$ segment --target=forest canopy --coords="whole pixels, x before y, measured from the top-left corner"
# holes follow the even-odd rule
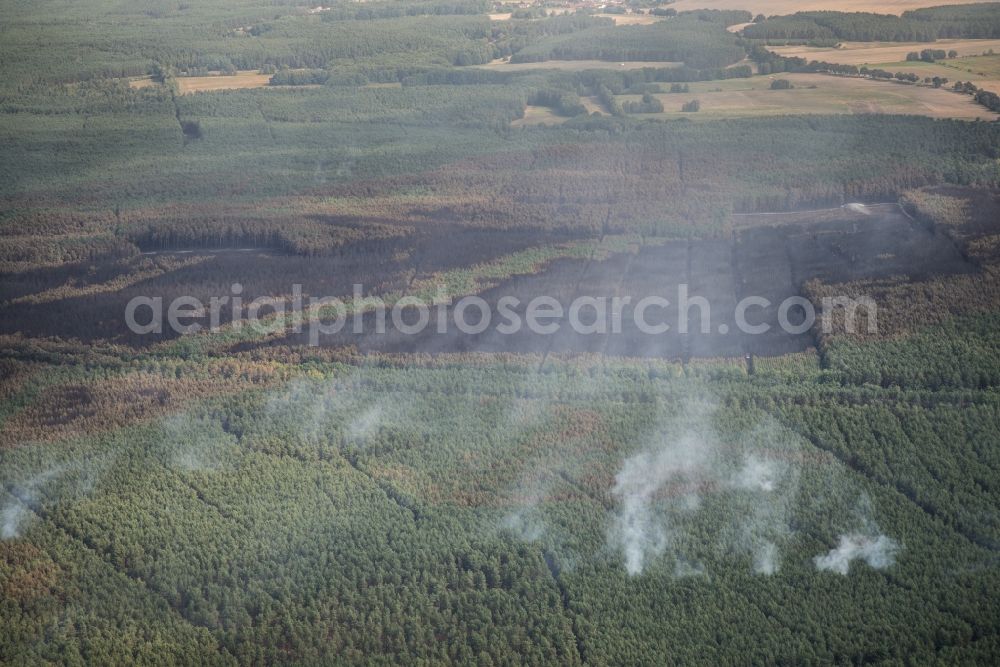
[[[858,12],[852,13],[829,11],[799,12],[789,16],[774,16],[747,26],[742,33],[750,39],[827,41],[832,40],[857,41],[903,41],[932,42],[938,39],[987,39],[1000,37],[1000,3],[985,3],[932,8],[907,11],[900,16]]]

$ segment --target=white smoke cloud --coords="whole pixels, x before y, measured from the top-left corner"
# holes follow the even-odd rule
[[[528,542],[536,542],[542,539],[545,533],[545,526],[542,520],[534,514],[533,507],[529,507],[519,509],[506,515],[502,522],[502,526],[507,530],[523,541]]]
[[[753,557],[753,569],[756,574],[773,575],[779,570],[779,551],[777,545],[769,541],[762,544],[754,550]]]
[[[333,442],[339,434],[346,438],[356,447],[364,446],[366,440],[378,432],[380,428],[406,424],[411,420],[411,405],[383,400],[371,402],[363,400],[363,393],[354,390],[352,385],[363,380],[366,370],[358,369],[350,375],[322,380],[308,379],[298,379],[291,382],[281,391],[271,397],[265,409],[268,416],[275,420],[288,420],[290,428],[303,442],[315,444]]]
[[[852,560],[862,560],[875,569],[884,569],[894,564],[896,556],[900,548],[897,542],[883,534],[875,535],[868,535],[855,533],[840,536],[838,547],[830,550],[826,555],[815,556],[814,562],[817,569],[821,571],[832,571],[847,576]]]
[[[609,537],[624,553],[626,570],[632,576],[640,574],[648,562],[664,553],[670,543],[671,532],[654,510],[657,496],[669,486],[696,487],[705,478],[714,450],[714,443],[693,431],[687,431],[678,439],[664,444],[656,451],[644,451],[626,459],[616,478],[611,494],[620,501],[620,509]],[[674,505],[680,511],[696,511],[701,504],[696,492],[690,491],[679,495]]]
[[[6,540],[15,538],[20,535],[20,526],[22,521],[26,518],[28,511],[19,501],[16,500],[4,507],[2,514],[2,527],[0,527],[0,539]]]
[[[608,533],[608,544],[623,554],[626,571],[633,576],[640,574],[651,561],[669,552],[675,559],[675,576],[691,575],[694,559],[687,551],[706,546],[700,534],[704,528],[716,533],[711,546],[722,558],[737,552],[750,557],[755,574],[774,575],[781,566],[780,547],[792,534],[790,522],[798,495],[799,472],[794,454],[800,444],[786,431],[771,422],[759,424],[725,447],[713,428],[713,408],[704,404],[683,405],[675,427],[657,431],[679,433],[671,437],[660,436],[661,441],[624,461],[611,491],[620,506]],[[729,520],[718,526],[719,512]],[[706,521],[712,521],[712,526],[693,527]]]
[[[734,540],[736,549],[748,553],[752,559],[752,569],[756,574],[772,575],[778,572],[781,562],[779,543],[785,541],[792,533],[789,523],[798,497],[799,468],[786,462],[763,458],[759,453],[752,453],[745,456],[742,466],[728,480],[729,486],[738,494],[734,500],[733,525],[738,528],[738,535]],[[761,425],[757,430],[756,436],[764,443],[782,442],[781,434]]]
[[[691,577],[697,577],[706,576],[704,566],[700,563],[692,563],[685,559],[681,558],[676,561],[674,569],[674,576],[678,578]]]
[[[29,506],[36,502],[40,488],[63,471],[62,466],[58,466],[36,475],[22,485],[16,487],[13,500],[6,504],[0,514],[2,521],[0,528],[0,539],[7,540],[19,537],[24,523],[31,515]]]
[[[817,556],[812,560],[819,571],[830,571],[845,575],[849,572],[851,563],[856,560],[862,560],[875,569],[885,569],[893,565],[901,547],[899,543],[882,533],[873,518],[873,510],[871,502],[867,494],[860,494],[852,511],[854,527],[840,535],[838,545],[826,554]]]
[[[731,483],[737,488],[751,491],[774,492],[782,475],[778,465],[775,461],[761,459],[755,455],[750,455],[746,460],[743,466],[734,477]]]
[[[384,411],[381,405],[376,405],[365,410],[350,422],[348,426],[348,432],[351,438],[357,439],[366,438],[377,430],[383,418]]]

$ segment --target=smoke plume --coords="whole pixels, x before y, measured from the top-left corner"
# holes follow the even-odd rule
[[[852,561],[862,560],[875,569],[886,569],[895,563],[896,556],[901,549],[900,544],[882,533],[873,519],[871,503],[867,495],[862,494],[859,498],[853,512],[858,528],[840,535],[838,546],[830,550],[827,554],[817,556],[813,559],[817,570],[837,572],[842,575],[848,575]]]
[[[860,534],[840,535],[839,545],[824,555],[814,557],[814,563],[819,571],[832,571],[844,575],[848,574],[851,562],[858,559],[863,560],[870,566],[876,569],[884,569],[894,564],[896,555],[900,549],[897,542],[882,534],[876,536]]]
[[[640,574],[653,560],[668,553],[675,560],[675,577],[703,571],[691,549],[697,548],[706,529],[714,534],[712,549],[723,557],[744,553],[757,574],[772,575],[780,568],[780,546],[791,534],[790,521],[798,491],[799,469],[793,464],[795,440],[773,423],[761,423],[725,445],[714,428],[714,408],[708,403],[690,403],[681,407],[677,420],[658,427],[649,447],[623,461],[611,492],[619,507],[608,533],[608,544],[623,555],[626,571],[633,576]],[[723,525],[718,524],[719,516],[727,517]]]
[[[20,537],[23,522],[31,516],[30,506],[36,502],[40,488],[54,477],[62,472],[62,467],[56,467],[36,475],[22,485],[16,487],[13,494],[14,498],[0,512],[2,523],[0,527],[0,539],[6,540]]]
[[[626,570],[632,575],[640,574],[648,561],[663,554],[671,540],[671,532],[653,509],[659,492],[669,486],[677,488],[690,488],[689,492],[681,493],[673,504],[677,510],[695,511],[701,503],[694,489],[704,479],[707,465],[711,457],[713,445],[695,432],[689,430],[677,440],[665,443],[658,451],[641,452],[627,459],[616,477],[612,493],[619,501],[621,508],[616,521],[612,538],[624,552]]]

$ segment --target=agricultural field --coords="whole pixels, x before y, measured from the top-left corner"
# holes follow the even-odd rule
[[[200,92],[254,88],[261,88],[269,85],[271,75],[263,74],[252,70],[250,71],[241,71],[232,75],[186,76],[176,78],[179,93],[183,95]]]
[[[1000,55],[982,55],[1000,50],[1000,40],[939,40],[930,44],[919,43],[906,46],[894,44],[844,43],[835,48],[792,46],[772,46],[767,48],[780,55],[847,65],[867,66],[895,73],[899,72],[916,75],[921,80],[937,77],[950,82],[961,81],[971,82],[981,89],[1000,94]],[[958,57],[930,62],[905,60],[907,54],[924,50],[929,47],[956,52]]]
[[[558,115],[547,107],[526,105],[523,117],[515,120],[511,122],[511,127],[518,128],[535,125],[546,124],[558,124],[563,122],[567,119]]]
[[[963,39],[959,40],[939,40],[929,43],[924,42],[908,43],[876,42],[844,42],[832,48],[804,46],[775,46],[769,47],[774,52],[787,57],[798,57],[841,64],[877,66],[886,63],[895,63],[905,61],[908,53],[929,48],[948,51],[956,51],[959,57],[981,56],[990,51],[1000,52],[1000,39]],[[949,60],[941,63],[948,64]]]
[[[788,74],[726,81],[690,84],[690,94],[661,93],[654,96],[664,104],[664,112],[648,116],[662,118],[734,118],[797,114],[913,114],[939,118],[996,120],[998,115],[976,104],[967,96],[959,95],[948,90],[816,74]],[[702,106],[696,115],[680,111],[683,103],[696,97]],[[771,90],[771,83],[778,78],[788,80],[794,87],[789,90]],[[627,100],[639,97],[623,96]]]
[[[260,74],[257,70],[250,70],[228,75],[219,73],[203,76],[185,76],[176,78],[178,93],[182,95],[198,92],[208,92],[226,90],[234,90],[266,87],[270,84],[271,75]],[[148,76],[132,78],[128,81],[130,88],[138,90],[155,86],[162,85]]]
[[[476,66],[476,68],[508,72],[529,72],[537,70],[553,70],[577,72],[595,69],[626,70],[633,70],[647,68],[681,68],[684,63],[668,61],[633,61],[617,62],[602,60],[551,60],[535,62],[513,63],[506,59],[499,59],[483,65]]]
[[[677,0],[670,5],[678,11],[689,11],[703,9],[734,10],[748,10],[755,14],[763,14],[767,16],[788,15],[803,11],[872,12],[883,14],[901,14],[906,11],[939,5],[932,0],[838,0],[834,3],[830,0]],[[951,5],[977,4],[988,0],[951,0],[946,4]]]
[[[1000,104],[988,95],[999,57],[978,55],[999,39],[1000,5],[972,4],[911,12],[920,2],[840,3],[831,9],[895,14],[778,16],[831,3],[676,1],[655,18],[468,0],[373,0],[363,3],[236,0],[179,3],[9,2],[0,31],[0,550],[0,665],[142,665],[474,664],[479,665],[997,665],[1000,655]],[[943,87],[864,78],[832,58],[889,58],[871,64],[950,80]],[[825,50],[826,69],[774,53],[814,56],[738,35],[733,26],[785,35],[774,40],[848,45]],[[959,58],[903,63],[916,38],[927,48],[963,47]],[[862,44],[836,35],[865,33],[901,40]],[[987,90],[951,90],[962,79]]]
[[[614,21],[616,26],[641,25],[650,25],[662,21],[664,18],[649,14],[638,14],[634,13],[626,14],[603,14],[599,13],[594,15],[600,18],[608,18]]]

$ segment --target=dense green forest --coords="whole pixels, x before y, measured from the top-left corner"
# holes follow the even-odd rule
[[[548,60],[574,60],[591,59],[617,61],[668,61],[679,62],[696,69],[718,68],[736,63],[744,57],[745,51],[737,42],[736,36],[726,31],[724,23],[712,20],[703,20],[693,16],[681,16],[674,19],[646,26],[629,26],[619,27],[611,25],[593,27],[577,33],[544,39],[516,52],[511,62],[532,62]]]
[[[661,3],[632,3],[663,21],[633,26],[563,7],[506,8],[480,0],[308,1],[10,0],[0,28],[0,664],[732,664],[996,664],[1000,640],[1000,122],[931,118],[919,103],[908,116],[881,113],[879,91],[842,114],[799,114],[794,95],[822,94],[822,75],[845,75],[876,91],[918,90],[934,100],[1000,108],[987,84],[925,84],[892,72],[778,57],[762,41],[917,40],[950,38],[997,37],[998,4],[914,10],[897,17],[820,11],[760,19],[739,36],[726,28],[753,18],[743,10],[679,12]],[[731,310],[738,296],[796,297],[825,317],[798,334],[735,340],[718,333],[596,339],[486,335],[390,343],[347,337],[311,344],[292,315],[268,313],[269,331],[247,326],[231,302],[217,332],[144,334],[127,330],[124,314],[131,298],[241,297],[347,296],[364,287],[350,314],[367,318],[376,299],[392,305],[446,291],[454,297],[662,294],[680,282]],[[879,326],[854,328],[825,298],[871,298]],[[757,119],[742,113],[740,95],[768,95],[775,112]],[[705,117],[711,94],[736,96],[729,117]],[[682,119],[655,118],[671,105]]]
[[[793,15],[770,17],[746,27],[743,32],[747,38],[773,40],[799,40],[829,42],[837,40],[856,41],[905,41],[932,42],[938,39],[986,39],[1000,37],[1000,2],[930,8],[907,11],[900,16],[873,13],[825,11],[799,12]]]
[[[516,652],[524,662],[655,662],[830,661],[983,661],[997,649],[995,451],[978,445],[998,442],[996,394],[886,390],[824,383],[815,370],[792,365],[749,378],[724,366],[703,368],[553,365],[541,373],[519,365],[352,366],[316,358],[233,359],[231,371],[213,378],[214,361],[105,357],[86,370],[57,366],[39,368],[19,353],[5,362],[38,379],[12,395],[13,405],[46,402],[43,413],[26,406],[6,417],[20,429],[56,416],[80,435],[3,452],[4,505],[19,538],[2,542],[5,632],[1,649],[8,660],[274,661],[415,659],[506,662]],[[671,495],[690,482],[666,479],[665,495],[644,500],[641,511],[671,518],[673,528],[664,546],[643,542],[642,574],[628,577],[615,522],[624,518],[614,480],[635,457],[670,454],[673,441],[700,448],[695,510]],[[234,396],[185,402],[180,414],[104,433],[100,415],[77,414],[78,394],[135,381],[171,394],[208,381]],[[858,559],[845,574],[818,570],[815,561],[853,531],[893,540],[896,562],[883,571]],[[728,483],[762,462],[779,486],[771,493]]]

